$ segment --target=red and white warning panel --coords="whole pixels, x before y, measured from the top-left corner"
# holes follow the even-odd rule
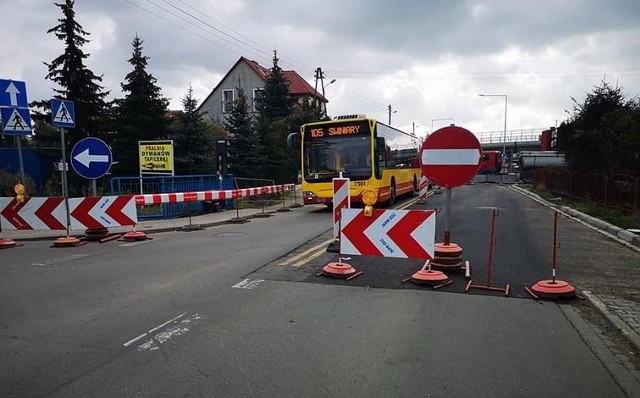
[[[349,192],[350,180],[349,178],[332,178],[333,196],[333,235],[334,239],[339,239],[339,235],[341,218],[341,209],[350,208],[350,196]]]
[[[116,196],[73,198],[69,198],[70,225],[71,229],[89,229],[133,225],[137,224],[137,216],[135,200],[134,196],[129,195],[125,196]],[[6,229],[27,230],[66,230],[66,213],[64,199],[60,197],[43,198],[39,197],[26,198],[24,202],[18,202],[13,198],[5,197],[0,199],[0,215],[2,227]]]
[[[435,227],[436,221],[435,210],[382,210],[374,209],[371,217],[365,217],[362,209],[343,209],[341,219],[340,254],[420,259],[432,259],[434,255]]]

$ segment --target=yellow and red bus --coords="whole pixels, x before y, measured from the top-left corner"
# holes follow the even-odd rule
[[[301,181],[304,204],[325,204],[331,207],[333,194],[332,179],[341,176],[350,179],[350,198],[352,203],[362,203],[362,192],[367,189],[377,192],[377,203],[385,202],[389,205],[393,204],[397,196],[408,194],[417,194],[420,180],[419,151],[420,142],[415,136],[361,115],[339,116],[332,120],[306,124],[301,127]]]

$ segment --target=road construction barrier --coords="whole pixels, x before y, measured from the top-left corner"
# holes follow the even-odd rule
[[[38,197],[26,198],[23,202],[19,202],[13,197],[2,197],[0,201],[0,224],[4,229],[23,230],[67,230],[67,214],[63,197],[52,197],[48,198]],[[69,211],[69,227],[76,230],[83,229],[93,229],[133,225],[137,224],[136,201],[132,195],[116,196],[73,198],[68,199]]]
[[[73,230],[92,229],[100,229],[121,226],[135,226],[138,222],[136,206],[154,205],[158,204],[233,199],[283,192],[295,189],[294,184],[285,184],[251,188],[229,190],[155,194],[110,196],[75,198],[69,198],[69,225],[67,225],[65,199],[61,197],[36,197],[26,198],[20,203],[13,197],[0,197],[0,227],[9,230],[65,230],[69,228]]]

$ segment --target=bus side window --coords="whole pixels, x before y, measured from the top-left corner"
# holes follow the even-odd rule
[[[375,171],[375,175],[378,179],[382,178],[382,171],[386,166],[386,143],[384,137],[377,137],[376,139],[374,151],[375,157],[374,161]]]

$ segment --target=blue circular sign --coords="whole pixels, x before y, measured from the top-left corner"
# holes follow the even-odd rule
[[[70,155],[71,165],[76,172],[81,176],[88,179],[97,179],[108,173],[112,163],[112,154],[110,148],[100,139],[90,137],[78,141],[72,150]]]

